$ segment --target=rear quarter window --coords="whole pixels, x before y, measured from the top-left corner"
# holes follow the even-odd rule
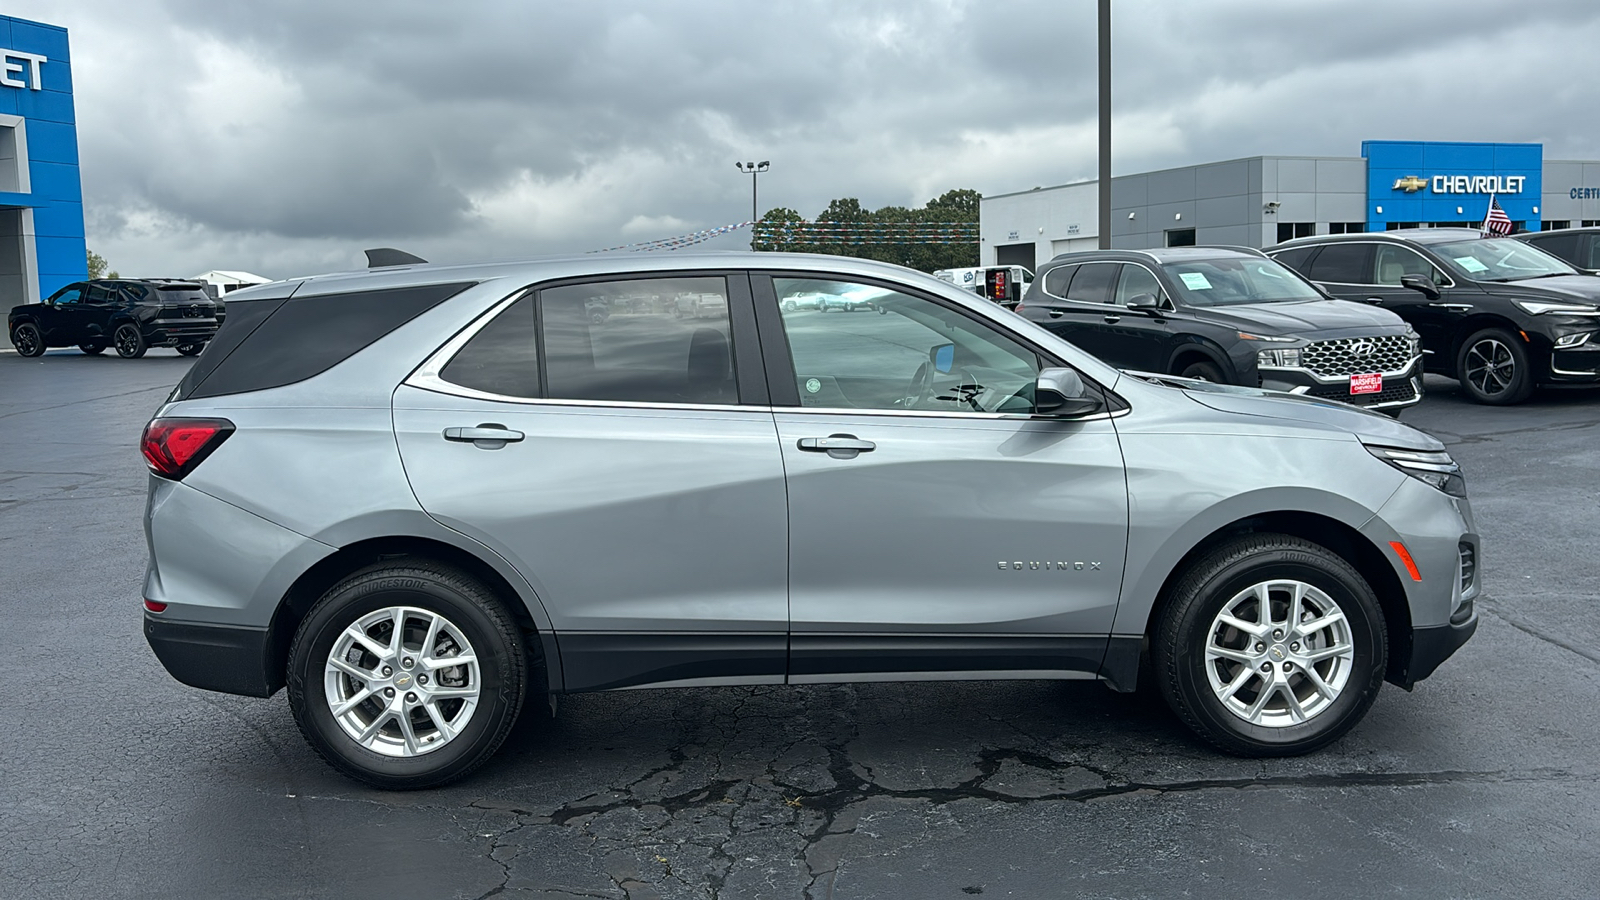
[[[229,305],[229,313],[221,329],[180,385],[176,399],[196,399],[279,387],[308,379],[333,367],[424,312],[476,283],[464,282],[237,302]]]

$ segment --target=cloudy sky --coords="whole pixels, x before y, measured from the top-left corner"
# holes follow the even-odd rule
[[[274,277],[356,266],[362,247],[394,245],[442,262],[597,249],[747,220],[751,180],[734,169],[735,160],[772,160],[760,183],[761,207],[788,206],[811,218],[834,197],[858,197],[865,206],[919,205],[953,187],[1000,193],[1091,178],[1095,170],[1095,3],[1091,0],[857,0],[853,2],[421,0],[10,0],[4,13],[70,29],[89,244],[125,276],[239,268]],[[1547,158],[1600,159],[1590,61],[1600,38],[1600,4],[1592,0],[1114,0],[1115,173],[1266,154],[1358,155],[1361,139],[1542,141]]]

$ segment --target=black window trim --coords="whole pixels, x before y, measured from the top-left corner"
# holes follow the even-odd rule
[[[880,287],[932,302],[981,326],[997,332],[1036,355],[1040,368],[1065,367],[1077,372],[1088,389],[1099,393],[1106,403],[1107,412],[1070,420],[1077,422],[1122,416],[1131,410],[1130,404],[1076,366],[1023,335],[1000,329],[995,323],[973,313],[955,301],[916,287],[881,278],[834,271],[760,269],[750,271],[769,384],[772,390],[773,412],[835,415],[934,418],[1053,421],[1057,417],[1034,413],[1002,413],[929,410],[902,410],[801,406],[794,375],[795,370],[773,283],[773,278],[797,278],[809,280],[830,280]]]
[[[770,411],[748,274],[745,270],[711,269],[624,272],[558,278],[526,285],[495,302],[442,344],[401,382],[405,385],[452,396],[530,406],[593,407],[632,409],[728,411]],[[721,276],[727,288],[731,338],[739,402],[735,404],[690,403],[512,396],[479,390],[444,380],[440,374],[445,366],[492,320],[524,297],[534,296],[534,330],[540,394],[548,394],[548,380],[543,331],[543,308],[537,297],[543,291],[564,287],[611,282]]]

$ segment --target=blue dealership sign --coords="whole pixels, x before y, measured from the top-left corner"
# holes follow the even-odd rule
[[[1543,168],[1542,144],[1507,143],[1367,141],[1362,143],[1362,154],[1367,160],[1368,231],[1384,231],[1390,223],[1482,223],[1492,195],[1513,222],[1522,222],[1527,230],[1538,230]]]
[[[87,275],[84,217],[67,31],[63,28],[0,15],[0,245],[0,303],[5,306],[35,300]]]

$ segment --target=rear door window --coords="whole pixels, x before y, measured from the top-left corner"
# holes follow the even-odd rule
[[[540,396],[533,295],[529,293],[501,312],[473,336],[441,370],[439,377],[447,382],[494,395],[527,398]]]
[[[1306,275],[1313,281],[1343,284],[1373,284],[1372,248],[1371,244],[1337,243],[1322,246],[1321,251],[1312,259]]]
[[[1076,301],[1109,304],[1112,299],[1112,290],[1117,274],[1119,263],[1086,263],[1079,267],[1068,289],[1067,298]]]
[[[597,282],[541,289],[538,296],[538,328],[544,368],[545,396],[554,399],[687,404],[738,404],[726,279],[720,275]]]

